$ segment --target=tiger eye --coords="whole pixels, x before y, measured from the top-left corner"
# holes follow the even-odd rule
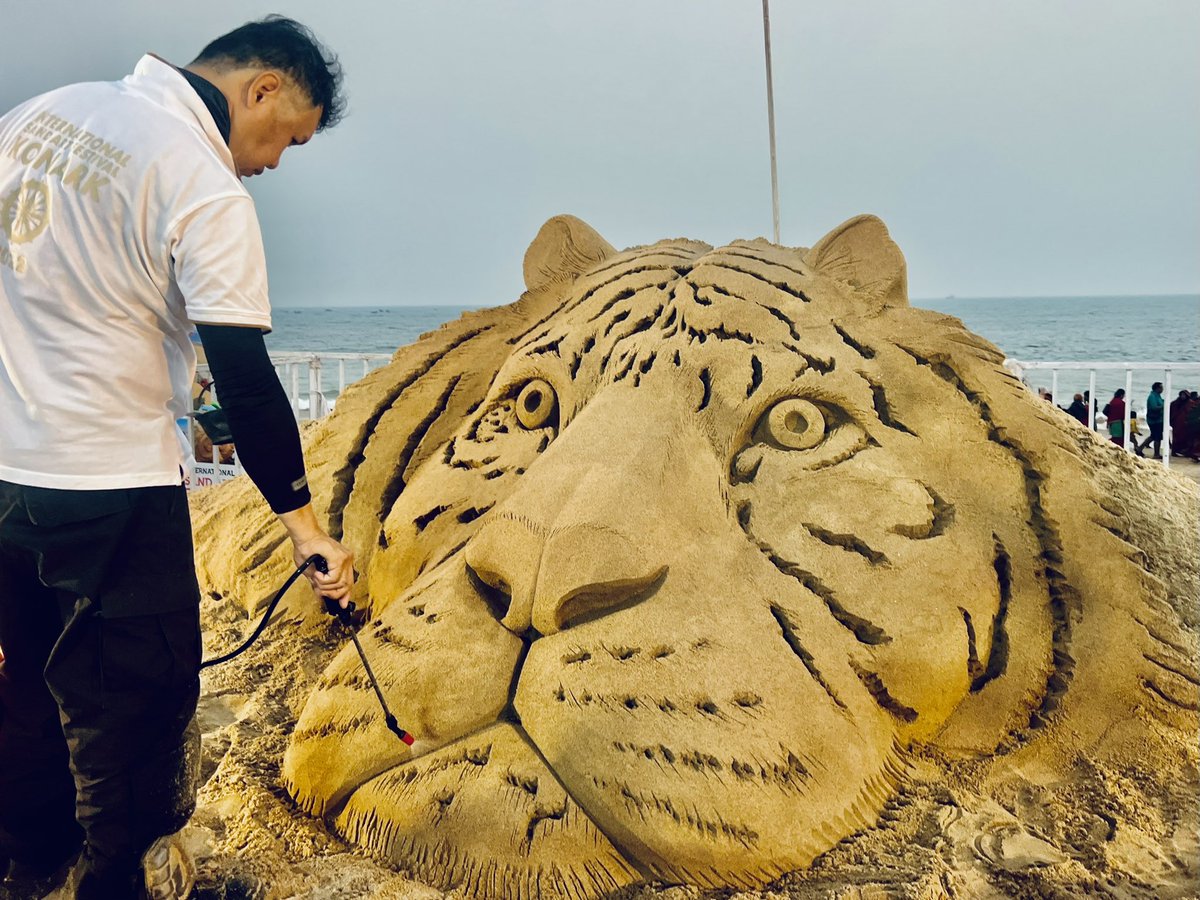
[[[821,443],[826,435],[826,420],[820,409],[814,404],[806,400],[794,398],[780,401],[769,411],[766,425],[768,437],[784,449],[801,450],[809,449]]]
[[[521,427],[531,430],[543,427],[551,418],[556,408],[557,398],[553,387],[543,379],[533,379],[524,386],[518,396],[516,414]]]

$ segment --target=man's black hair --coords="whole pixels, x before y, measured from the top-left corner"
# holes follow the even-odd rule
[[[244,66],[253,65],[277,69],[287,73],[308,96],[313,105],[322,109],[317,132],[337,124],[345,113],[345,99],[342,93],[342,68],[336,56],[326,47],[320,43],[310,29],[293,19],[278,15],[270,15],[261,20],[250,22],[214,40],[203,49],[193,62],[214,65],[231,63]]]

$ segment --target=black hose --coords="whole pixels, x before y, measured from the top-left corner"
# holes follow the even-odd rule
[[[318,559],[323,559],[318,555],[314,555],[306,559],[284,583],[271,601],[258,625],[250,637],[234,650],[217,658],[203,661],[200,665],[200,670],[226,662],[238,656],[250,647],[262,633],[275,609],[285,593],[296,580],[310,565],[314,565]]]

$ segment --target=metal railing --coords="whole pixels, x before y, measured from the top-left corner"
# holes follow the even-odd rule
[[[1058,404],[1060,387],[1074,392],[1086,377],[1088,404],[1088,427],[1097,430],[1097,384],[1107,389],[1122,380],[1126,395],[1125,418],[1122,429],[1122,446],[1130,452],[1135,374],[1141,379],[1152,376],[1143,386],[1148,392],[1151,382],[1160,381],[1164,383],[1163,466],[1170,467],[1172,436],[1168,412],[1173,392],[1173,375],[1194,372],[1194,382],[1200,382],[1200,362],[1031,361],[1008,359],[1004,365],[1032,390],[1030,376],[1034,373],[1049,372],[1051,399]],[[271,358],[298,421],[317,419],[329,413],[347,386],[390,360],[391,354],[360,353],[280,352],[271,354]],[[242,473],[235,451],[229,463],[220,463],[220,447],[213,447],[213,457],[208,460],[197,460],[188,484],[189,488],[222,482]],[[195,447],[195,421],[189,417],[187,424],[189,445]],[[201,364],[197,371],[207,376],[207,367]]]
[[[1172,433],[1169,412],[1173,398],[1173,375],[1183,373],[1194,373],[1193,383],[1200,381],[1200,362],[1025,361],[1007,358],[1004,365],[1032,390],[1029,375],[1035,372],[1049,372],[1051,381],[1050,389],[1051,401],[1059,405],[1059,388],[1065,383],[1072,386],[1066,389],[1073,391],[1087,376],[1087,426],[1093,430],[1097,428],[1097,397],[1098,373],[1100,373],[1106,390],[1111,389],[1114,374],[1118,376],[1116,381],[1125,391],[1125,412],[1121,433],[1121,446],[1131,453],[1131,424],[1134,412],[1134,394],[1135,372],[1140,380],[1150,376],[1149,381],[1140,384],[1148,393],[1153,383],[1162,381],[1164,388],[1162,459],[1164,467],[1170,468]],[[1123,385],[1118,377],[1124,374]]]
[[[271,359],[298,422],[320,418],[331,412],[347,385],[362,378],[391,359],[391,355],[384,353],[323,353],[298,351],[271,353]],[[235,448],[228,464],[220,461],[220,446],[213,446],[211,459],[196,459],[184,484],[190,489],[221,483],[243,473]],[[188,417],[185,430],[189,447],[195,448],[198,427],[193,416]],[[201,363],[197,368],[198,374],[207,377],[211,374],[207,366]],[[219,397],[219,385],[215,386]]]

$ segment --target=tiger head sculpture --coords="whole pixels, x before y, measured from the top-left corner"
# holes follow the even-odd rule
[[[482,896],[597,896],[646,877],[712,886],[756,886],[807,864],[847,835],[871,825],[905,773],[906,749],[920,742],[963,755],[1019,755],[1040,742],[1060,753],[1134,754],[1147,741],[1196,729],[1195,639],[1180,623],[1178,590],[1152,575],[1097,480],[1071,421],[1031,394],[1002,367],[1003,355],[952,318],[908,306],[904,259],[877,218],[857,217],[806,250],[745,241],[719,248],[677,239],[619,253],[580,220],[560,216],[545,225],[525,257],[526,294],[514,305],[471,313],[399,351],[392,363],[350,389],[309,438],[310,480],[332,530],[359,553],[358,603],[371,611],[360,635],[398,720],[418,738],[411,750],[388,732],[353,648],[336,653],[303,706],[283,763],[285,786],[303,810],[329,817],[340,834],[432,880]],[[288,564],[279,534],[245,485],[229,488],[199,526],[241,529],[261,565],[246,577],[201,554],[203,578],[241,596],[261,596]]]

